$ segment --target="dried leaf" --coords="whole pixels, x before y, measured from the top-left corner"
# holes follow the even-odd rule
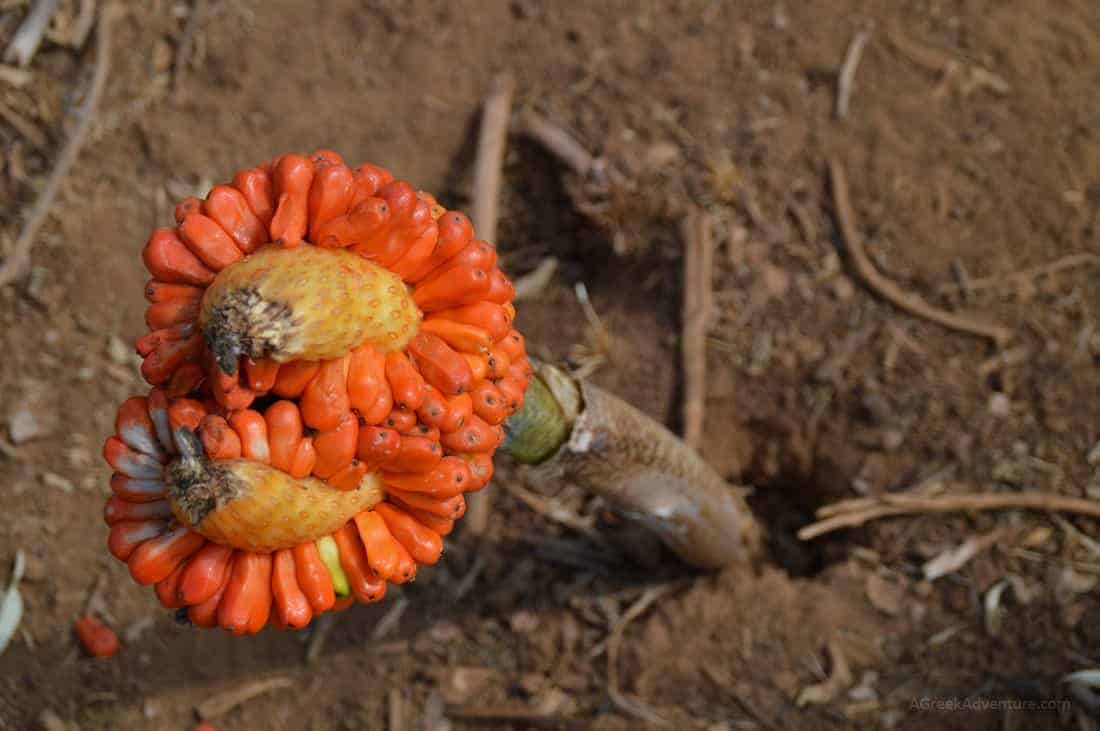
[[[988,633],[992,636],[997,636],[1001,629],[1003,614],[1001,603],[1002,596],[1005,590],[1010,587],[1010,583],[1007,579],[1003,579],[991,587],[986,594],[983,603],[985,615],[985,625]]]
[[[1092,688],[1100,688],[1100,669],[1087,669],[1068,674],[1061,679],[1064,682],[1074,683],[1086,686]]]
[[[6,650],[20,623],[23,613],[23,602],[17,587],[23,577],[25,566],[25,557],[22,550],[18,550],[15,557],[12,577],[8,588],[0,604],[0,655]]]
[[[998,537],[998,532],[994,531],[983,536],[973,536],[955,548],[946,550],[924,564],[922,571],[926,580],[933,581],[944,576],[958,571],[979,553],[993,544]]]
[[[814,704],[822,704],[830,702],[852,685],[853,681],[853,675],[837,640],[831,640],[828,645],[831,666],[830,675],[824,682],[805,687],[799,693],[795,702],[798,707]]]

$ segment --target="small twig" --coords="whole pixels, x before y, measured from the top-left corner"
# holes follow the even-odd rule
[[[38,150],[46,150],[49,146],[49,141],[44,132],[17,112],[0,101],[0,117],[12,127],[25,139]]]
[[[50,21],[59,3],[59,0],[38,0],[29,12],[13,36],[5,52],[4,60],[9,63],[15,63],[24,68],[30,63],[40,45]]]
[[[387,731],[403,731],[405,727],[404,718],[404,700],[400,688],[391,688],[388,693],[388,718]]]
[[[536,268],[527,274],[514,280],[515,296],[515,301],[529,300],[538,296],[551,282],[559,263],[557,258],[551,256],[544,258]]]
[[[498,217],[503,162],[515,83],[514,78],[509,74],[500,74],[492,80],[489,92],[484,101],[475,163],[472,204],[472,219],[475,230],[480,238],[495,242]]]
[[[17,88],[23,87],[33,79],[33,74],[28,71],[8,65],[0,65],[0,82],[5,83]]]
[[[911,314],[936,323],[953,330],[987,338],[999,346],[1004,345],[1012,336],[1011,330],[1000,325],[990,324],[945,311],[930,305],[917,295],[906,292],[893,282],[885,278],[877,271],[867,255],[857,229],[850,201],[846,176],[843,166],[838,159],[833,158],[828,161],[835,212],[843,241],[859,276],[869,288],[899,308]]]
[[[84,614],[101,614],[102,595],[107,583],[109,573],[105,570],[101,570],[98,575],[88,596],[84,608]]]
[[[485,561],[480,552],[475,555],[471,566],[467,572],[454,587],[453,592],[454,599],[459,600],[463,598],[472,589],[485,565]]]
[[[622,693],[620,688],[619,669],[619,656],[625,629],[635,619],[643,613],[655,602],[681,584],[677,582],[650,587],[636,602],[629,607],[612,629],[607,646],[607,666],[609,694],[613,703],[622,710],[655,725],[667,725],[667,721],[643,703]]]
[[[835,111],[837,118],[842,120],[847,117],[849,109],[855,75],[865,47],[871,36],[871,30],[865,29],[857,32],[853,37],[847,49],[845,56],[838,78],[836,104]]]
[[[310,639],[306,654],[306,660],[307,664],[313,664],[319,659],[326,643],[329,635],[335,623],[335,614],[327,613],[318,618],[314,625],[313,633]]]
[[[553,728],[584,729],[590,727],[587,723],[561,715],[540,713],[525,707],[497,706],[467,706],[465,707],[448,707],[444,713],[452,719],[466,721],[477,721],[483,724],[518,724],[526,726]]]
[[[682,423],[683,439],[688,446],[698,450],[702,439],[705,413],[706,383],[706,340],[707,322],[712,305],[713,243],[711,219],[707,213],[693,205],[682,222],[682,233],[684,240],[681,353],[684,390],[682,409]]]
[[[964,493],[931,497],[897,494],[840,501],[824,507],[816,513],[821,520],[800,529],[797,536],[802,540],[810,540],[839,529],[860,526],[872,520],[890,516],[1021,509],[1053,513],[1064,513],[1100,518],[1100,502],[1092,500],[1040,493]]]
[[[545,498],[509,481],[503,483],[506,490],[523,503],[531,510],[548,519],[565,526],[583,535],[599,545],[607,544],[600,532],[593,527],[592,521],[586,520],[572,511],[567,509],[555,500]]]
[[[472,221],[475,230],[483,240],[495,241],[503,163],[515,82],[511,74],[500,74],[493,79],[483,105],[474,175],[474,189],[472,203]],[[465,525],[472,535],[479,537],[486,533],[492,497],[491,485],[468,498]]]
[[[210,720],[224,715],[239,705],[267,692],[293,687],[293,683],[290,677],[274,677],[249,683],[221,694],[209,698],[195,707],[196,713],[201,720]]]
[[[57,160],[44,188],[38,197],[23,227],[11,253],[0,267],[0,286],[4,286],[22,276],[29,262],[30,249],[68,172],[76,160],[83,142],[87,134],[108,75],[111,38],[111,21],[114,10],[112,3],[107,3],[100,11],[97,34],[96,48],[97,58],[92,81],[84,102],[77,112],[78,122]]]
[[[945,283],[938,288],[939,294],[951,294],[967,291],[971,292],[999,287],[1011,284],[1017,284],[1050,275],[1069,269],[1076,269],[1086,266],[1100,264],[1100,256],[1086,252],[1081,252],[1063,257],[1051,262],[1012,273],[969,280],[964,288],[962,283]]]
[[[377,623],[371,633],[371,642],[377,642],[383,639],[397,626],[409,603],[408,598],[401,596],[390,607],[386,613]]]
[[[184,28],[180,37],[173,66],[173,89],[178,92],[181,88],[191,55],[191,50],[205,10],[206,0],[194,0],[192,7]]]
[[[517,121],[518,131],[532,138],[544,147],[575,173],[583,177],[587,176],[594,166],[596,159],[574,138],[567,132],[530,109],[525,109],[519,115]]]

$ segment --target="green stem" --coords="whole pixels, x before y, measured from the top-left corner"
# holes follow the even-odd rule
[[[505,421],[505,440],[501,448],[510,453],[516,460],[526,464],[538,464],[553,456],[568,437],[571,423],[555,396],[537,373],[531,378],[522,408]]]

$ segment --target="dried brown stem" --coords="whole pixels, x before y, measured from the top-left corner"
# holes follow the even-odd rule
[[[957,331],[986,338],[1001,346],[1011,339],[1012,331],[1005,327],[976,320],[965,316],[953,314],[930,305],[917,295],[905,291],[877,271],[864,250],[862,239],[859,235],[850,201],[847,180],[843,165],[837,158],[829,160],[829,169],[835,212],[843,241],[858,275],[870,289],[899,308],[911,314]]]
[[[29,65],[42,41],[50,21],[59,3],[59,0],[38,0],[31,9],[13,36],[5,52],[4,61],[11,63],[15,63],[22,67]]]
[[[507,705],[491,706],[448,707],[445,712],[448,717],[457,720],[479,722],[479,726],[490,725],[506,725],[517,724],[530,727],[564,729],[584,729],[590,727],[587,722],[560,715],[541,713],[530,708]]]
[[[287,677],[274,677],[248,683],[221,694],[209,698],[198,705],[195,710],[200,719],[209,720],[222,716],[238,706],[260,695],[275,690],[285,689],[293,687],[293,681]]]
[[[965,286],[961,283],[949,283],[940,286],[938,291],[943,294],[951,294],[961,292],[971,292],[995,288],[1006,285],[1027,282],[1041,277],[1055,274],[1062,271],[1100,264],[1100,256],[1086,252],[1080,252],[1062,257],[1049,263],[1006,274],[967,280]]]
[[[676,583],[651,587],[633,604],[626,611],[612,629],[607,645],[607,662],[608,690],[611,700],[620,710],[655,725],[667,725],[667,721],[643,703],[623,693],[620,686],[619,669],[619,657],[624,633],[627,626],[649,608],[655,602],[680,585]]]
[[[475,230],[482,239],[495,242],[499,205],[499,197],[505,148],[515,84],[514,78],[509,74],[501,74],[493,79],[488,94],[484,100],[474,175],[474,190],[472,204],[472,219]],[[472,535],[479,536],[484,534],[487,528],[492,496],[490,485],[477,494],[469,496],[465,525]]]
[[[527,274],[514,280],[515,293],[515,302],[536,298],[548,286],[557,270],[559,262],[557,258],[551,256],[544,258],[536,268]]]
[[[0,268],[0,287],[22,277],[29,264],[30,251],[39,230],[44,222],[66,176],[76,160],[83,143],[86,138],[108,75],[110,63],[111,23],[114,10],[113,4],[108,3],[100,10],[96,44],[97,59],[90,88],[83,103],[77,113],[78,122],[57,160],[44,188],[35,203],[10,254]]]
[[[530,109],[525,109],[519,116],[517,122],[518,130],[538,142],[580,177],[587,176],[594,166],[596,159],[574,138],[567,132]]]
[[[202,21],[205,10],[206,0],[194,0],[191,10],[179,40],[173,67],[173,89],[178,92],[181,88],[190,60],[195,38]]]
[[[821,509],[817,514],[820,520],[801,529],[798,534],[800,540],[809,540],[840,529],[860,526],[872,520],[891,516],[1019,509],[1053,513],[1065,513],[1100,518],[1100,503],[1092,500],[1042,493],[965,493],[932,497],[897,494],[871,498],[861,498],[837,502]]]
[[[848,114],[855,76],[865,47],[871,36],[871,30],[864,29],[856,33],[849,44],[838,78],[836,104],[835,112],[838,119],[844,120]]]
[[[702,438],[705,412],[706,380],[706,339],[707,321],[712,305],[711,285],[714,247],[710,217],[700,208],[692,206],[682,225],[684,244],[682,311],[681,358],[684,386],[682,409],[683,439],[691,448],[698,449]]]

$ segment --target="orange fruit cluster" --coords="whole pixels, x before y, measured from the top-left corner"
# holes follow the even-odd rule
[[[495,246],[475,238],[469,219],[372,164],[350,168],[337,153],[321,149],[308,157],[291,154],[237,174],[230,184],[214,186],[205,200],[187,198],[176,207],[176,228],[154,230],[142,254],[153,277],[146,287],[148,333],[135,342],[151,392],[123,402],[103,455],[115,471],[104,515],[110,529],[108,547],[140,584],[153,585],[163,606],[184,610],[192,623],[244,635],[270,625],[301,628],[322,612],[384,597],[386,584],[412,581],[419,565],[437,562],[445,537],[465,511],[464,495],[488,484],[506,418],[520,408],[531,374],[523,337],[514,329],[513,286],[498,267]]]

